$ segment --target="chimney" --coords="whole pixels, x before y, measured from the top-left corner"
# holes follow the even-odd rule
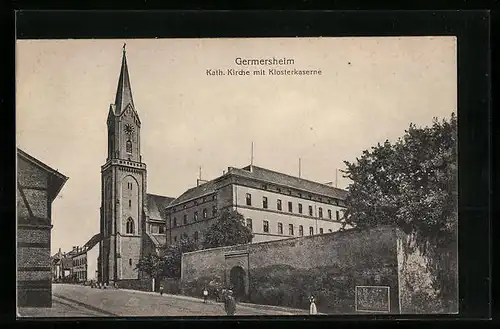
[[[197,186],[203,185],[204,184],[208,182],[207,180],[197,179]]]

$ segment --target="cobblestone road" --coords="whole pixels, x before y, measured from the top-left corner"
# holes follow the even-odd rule
[[[54,305],[53,310],[47,308],[44,315],[43,309],[38,310],[38,315],[29,315],[26,309],[20,314],[26,316],[68,316],[72,317],[89,316],[222,316],[226,315],[222,303],[216,303],[212,301],[205,303],[200,299],[185,296],[167,295],[160,296],[156,293],[127,290],[103,289],[97,289],[78,285],[56,284],[53,287]],[[236,315],[287,315],[306,314],[306,311],[269,306],[237,303]]]

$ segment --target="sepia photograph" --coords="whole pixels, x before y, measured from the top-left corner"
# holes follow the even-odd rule
[[[458,314],[457,41],[453,36],[417,37],[180,38],[122,39],[25,39],[16,41],[16,120],[17,172],[16,301],[18,318],[105,317],[356,315]]]

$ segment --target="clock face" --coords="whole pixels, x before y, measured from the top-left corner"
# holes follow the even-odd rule
[[[133,134],[134,130],[134,127],[132,125],[128,124],[126,124],[125,127],[125,132],[130,135]]]

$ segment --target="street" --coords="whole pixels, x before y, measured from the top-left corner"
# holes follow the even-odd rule
[[[205,304],[202,299],[184,296],[172,295],[166,295],[160,296],[158,293],[116,289],[98,289],[85,286],[65,284],[53,284],[53,307],[38,309],[20,309],[18,312],[20,316],[35,317],[83,317],[118,316],[122,317],[129,316],[225,316],[223,303],[217,303],[211,300]],[[302,315],[307,314],[307,310],[300,310],[277,307],[273,306],[238,303],[235,315]]]

